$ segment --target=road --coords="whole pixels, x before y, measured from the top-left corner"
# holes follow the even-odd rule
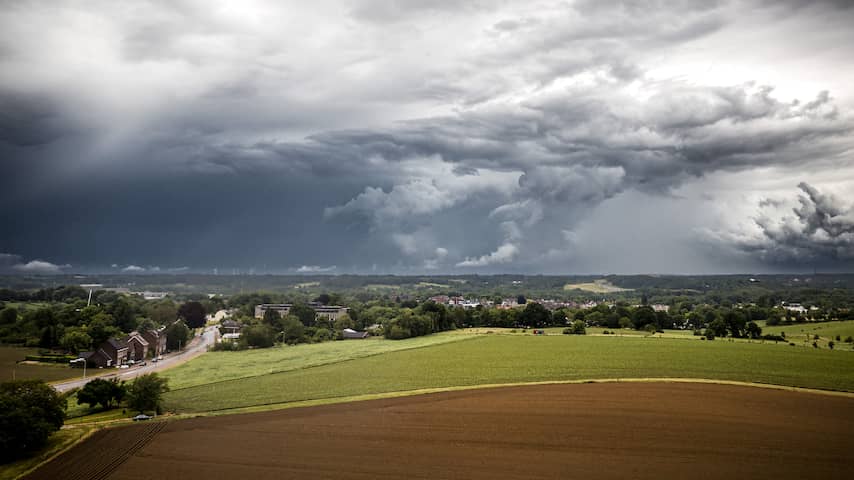
[[[94,378],[103,378],[107,379],[116,378],[123,380],[132,380],[138,376],[168,369],[184,363],[207,351],[207,348],[215,343],[219,333],[216,326],[208,326],[201,334],[196,336],[184,350],[170,354],[164,355],[162,360],[155,362],[148,361],[145,366],[132,366],[127,369],[87,369],[88,378],[55,383],[52,385],[57,391],[62,392],[81,387]]]

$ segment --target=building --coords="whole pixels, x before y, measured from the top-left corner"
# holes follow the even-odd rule
[[[157,357],[166,352],[166,342],[167,340],[164,327],[158,330],[149,330],[142,332],[142,337],[149,343],[149,352],[152,357]]]
[[[129,349],[127,343],[122,340],[114,338],[110,338],[101,344],[96,350],[89,352],[81,352],[80,357],[85,359],[88,364],[98,367],[117,367],[123,364],[127,361]]]
[[[338,306],[330,306],[324,305],[311,301],[308,305],[315,310],[316,316],[324,316],[334,321],[349,311],[346,307]],[[262,319],[267,310],[274,310],[281,316],[287,315],[294,304],[260,304],[255,307],[255,318]]]
[[[367,332],[360,332],[349,328],[345,328],[342,332],[342,339],[363,339],[369,336]]]
[[[139,332],[135,331],[130,333],[124,341],[128,347],[128,360],[136,362],[142,361],[148,357],[149,348],[150,344]]]

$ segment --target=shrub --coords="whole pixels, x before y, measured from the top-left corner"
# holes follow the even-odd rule
[[[715,332],[711,329],[706,329],[705,334],[705,338],[708,340],[714,340],[716,335],[715,336]]]
[[[318,328],[315,332],[312,338],[312,342],[319,343],[330,340],[334,337],[331,331],[325,328]]]

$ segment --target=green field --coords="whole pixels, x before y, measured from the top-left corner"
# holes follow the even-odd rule
[[[850,350],[854,349],[854,344],[835,340],[838,335],[842,341],[849,336],[854,337],[854,321],[839,321],[837,322],[825,322],[805,323],[781,326],[770,326],[762,325],[763,333],[779,335],[780,333],[784,333],[788,341],[801,344],[805,342],[811,345],[814,340],[814,335],[818,335],[819,339],[816,343],[822,348],[827,348],[828,341],[834,341],[836,350]]]
[[[24,359],[27,355],[38,354],[38,349],[34,348],[14,347],[0,347],[0,381],[9,381],[13,379],[39,379],[50,382],[51,381],[67,379],[81,375],[82,370],[72,369],[66,365],[38,364],[30,362],[26,363],[15,363]]]
[[[454,335],[450,332],[398,341],[387,340],[380,338],[370,338],[362,340],[341,341],[242,351],[238,352],[210,352],[192,361],[163,373],[168,379],[173,390],[187,387],[248,377],[252,377],[313,367],[374,355],[401,350],[426,347],[468,339],[464,336]]]
[[[432,388],[522,382],[619,378],[697,378],[742,381],[833,390],[854,391],[854,357],[851,353],[773,344],[719,341],[710,342],[653,337],[480,335],[469,341],[439,344],[431,347],[391,352],[309,368],[298,368],[289,371],[176,389],[166,395],[167,408],[179,412],[199,412],[260,405]],[[175,386],[189,383],[175,374]]]

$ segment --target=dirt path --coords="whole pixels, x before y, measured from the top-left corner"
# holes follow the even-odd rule
[[[382,478],[582,478],[586,479],[625,478],[775,478],[850,478],[850,454],[854,441],[854,398],[714,384],[615,383],[516,387],[452,392],[251,414],[192,419],[167,423],[163,430],[113,471],[110,480],[177,479]],[[66,473],[85,455],[98,455],[91,439],[45,467],[62,462]],[[138,434],[130,428],[114,430],[130,445]]]

